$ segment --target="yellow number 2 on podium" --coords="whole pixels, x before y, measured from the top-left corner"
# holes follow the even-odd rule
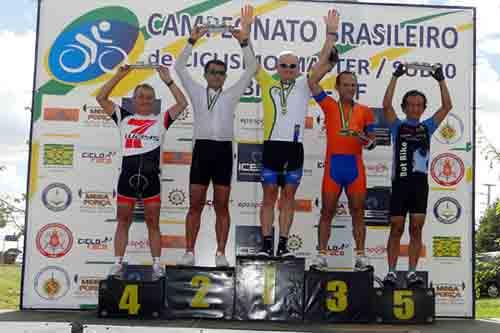
[[[119,304],[119,309],[122,310],[128,310],[128,314],[133,315],[137,315],[141,306],[138,301],[138,285],[127,285],[124,290],[121,298]]]
[[[205,297],[209,290],[210,285],[210,281],[209,277],[201,275],[197,275],[192,278],[191,282],[191,286],[195,288],[199,288],[191,302],[191,308],[208,308],[209,304],[205,302]]]

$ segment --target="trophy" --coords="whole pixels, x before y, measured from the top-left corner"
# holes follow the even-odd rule
[[[207,19],[207,23],[202,26],[206,27],[209,33],[222,33],[231,31],[234,27],[230,25],[227,25],[223,20],[220,24],[219,18],[212,16],[208,16]]]
[[[156,69],[160,67],[161,66],[157,63],[153,63],[149,62],[147,63],[143,61],[140,61],[136,63],[128,66],[132,69]]]
[[[409,69],[412,69],[417,70],[434,72],[438,67],[441,67],[437,64],[433,64],[433,65],[427,63],[411,62],[404,65]]]

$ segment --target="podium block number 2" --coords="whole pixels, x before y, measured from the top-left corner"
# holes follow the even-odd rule
[[[128,314],[133,315],[137,315],[141,306],[138,301],[138,285],[126,285],[125,287],[119,303],[119,310],[128,310]]]
[[[342,312],[346,310],[348,306],[348,297],[347,299],[348,288],[347,284],[343,281],[339,280],[335,280],[331,281],[328,281],[327,286],[327,291],[330,292],[332,297],[328,297],[326,300],[326,304],[327,308],[330,312]]]
[[[393,309],[395,318],[401,320],[409,320],[413,318],[415,314],[415,305],[413,297],[412,299],[413,293],[411,290],[395,290],[393,296],[394,307]]]
[[[193,288],[199,288],[191,302],[191,308],[207,308],[210,306],[205,300],[205,296],[207,295],[211,283],[209,277],[202,275],[196,275],[191,279],[191,284]]]

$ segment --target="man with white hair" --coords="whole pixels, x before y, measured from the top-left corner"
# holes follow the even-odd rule
[[[312,70],[307,78],[299,72],[299,58],[292,51],[286,51],[279,54],[276,70],[276,76],[271,75],[260,67],[255,77],[261,88],[264,113],[264,142],[261,181],[263,189],[263,200],[260,212],[261,229],[263,238],[263,243],[258,255],[269,256],[274,255],[274,248],[272,232],[275,204],[280,193],[279,236],[278,248],[276,255],[281,257],[293,255],[287,249],[288,236],[293,220],[294,212],[295,194],[300,183],[303,171],[304,152],[302,143],[305,119],[311,94],[308,81],[312,79],[319,81],[317,77],[320,73]],[[338,13],[334,10],[330,10],[324,19],[326,26],[326,38],[320,56],[328,57],[334,45],[339,19]],[[281,185],[281,193],[278,192]]]

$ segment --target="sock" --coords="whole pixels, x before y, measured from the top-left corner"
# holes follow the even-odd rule
[[[278,247],[288,248],[287,247],[288,237],[282,236],[279,237],[279,242]]]
[[[224,252],[220,251],[216,251],[216,256],[221,256],[225,255]]]
[[[160,257],[153,257],[153,265],[160,265]]]
[[[272,236],[264,236],[263,239],[263,244],[266,249],[272,249],[273,247],[273,240]]]
[[[396,274],[396,266],[392,266],[392,268],[390,265],[389,270],[389,272],[392,273]]]
[[[116,256],[115,259],[115,264],[121,264],[119,265],[123,264],[123,256]]]
[[[413,273],[416,273],[416,267],[409,267],[408,274],[409,275]]]
[[[355,252],[356,256],[360,256],[364,257],[365,255],[365,254],[364,250],[360,250],[356,249]]]

